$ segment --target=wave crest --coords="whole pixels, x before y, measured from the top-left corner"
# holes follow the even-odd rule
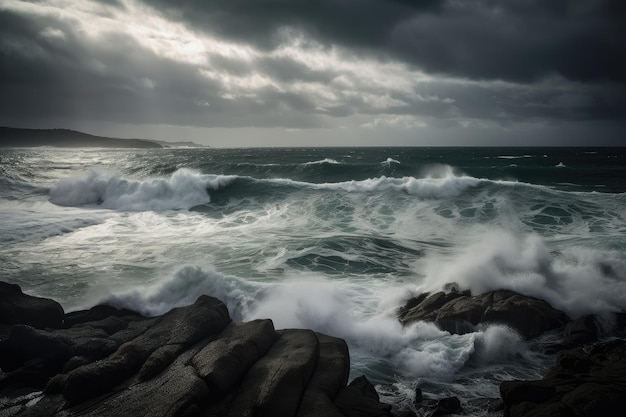
[[[84,174],[60,180],[50,190],[50,201],[55,204],[65,206],[99,205],[104,208],[126,211],[134,211],[184,209],[210,202],[209,189],[214,190],[221,188],[231,183],[235,177],[202,175],[190,170],[182,169],[175,172],[170,178],[164,179],[132,180],[122,178],[118,175],[94,169]]]

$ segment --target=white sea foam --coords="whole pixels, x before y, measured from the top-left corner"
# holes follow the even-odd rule
[[[491,362],[499,362],[506,361],[510,355],[518,353],[523,353],[528,349],[522,337],[519,333],[505,325],[489,325],[482,329],[476,333],[475,346],[476,348],[475,357],[482,362],[490,363]]]
[[[163,314],[173,308],[193,304],[200,295],[208,295],[218,298],[226,304],[232,316],[236,318],[247,315],[250,301],[260,294],[261,287],[232,276],[222,274],[214,270],[208,270],[192,266],[186,266],[177,271],[170,277],[166,277],[161,281],[146,288],[136,289],[111,294],[102,298],[99,302],[121,307],[128,308],[150,316]]]
[[[345,339],[353,350],[355,355],[384,358],[395,368],[397,373],[411,377],[447,378],[463,367],[475,351],[476,334],[451,335],[438,329],[433,324],[422,322],[403,328],[393,313],[376,310],[379,300],[374,293],[346,281],[336,282],[310,276],[276,283],[255,283],[214,271],[190,266],[179,270],[170,277],[146,288],[129,290],[104,297],[101,301],[120,307],[130,308],[148,315],[162,314],[172,308],[190,304],[203,294],[214,296],[224,301],[233,317],[238,320],[250,320],[258,318],[271,318],[277,329],[290,328],[308,328]]]
[[[384,165],[388,166],[392,164],[392,163],[396,164],[400,164],[400,161],[397,160],[390,157],[389,157],[384,161],[380,163],[383,165]]]
[[[341,164],[337,160],[329,158],[325,158],[322,160],[312,161],[304,163],[303,165],[312,165],[331,164]]]
[[[588,313],[602,314],[619,311],[626,303],[626,261],[617,253],[572,247],[560,253],[554,253],[549,250],[542,238],[534,234],[517,235],[503,230],[477,232],[473,237],[473,242],[452,254],[431,256],[423,261],[425,278],[419,291],[439,291],[447,282],[456,282],[464,289],[470,289],[477,294],[499,289],[508,289],[548,301],[553,306],[566,312],[572,319]]]
[[[218,189],[232,182],[235,177],[207,175],[202,175],[190,170],[182,169],[177,171],[169,178],[148,179],[143,181],[126,179],[116,174],[107,172],[97,169],[93,169],[83,174],[63,179],[57,182],[50,190],[50,201],[59,205],[66,206],[99,205],[103,208],[127,211],[182,209],[191,207],[209,202],[210,198],[207,189]]]
[[[412,177],[394,178],[382,177],[357,181],[352,181],[311,185],[314,188],[318,189],[339,190],[360,193],[392,190],[401,191],[423,198],[446,198],[458,196],[468,189],[477,186],[482,180],[467,176],[439,178],[419,178]]]
[[[496,158],[501,159],[518,159],[527,158],[531,158],[534,156],[530,155],[527,155],[501,155]]]

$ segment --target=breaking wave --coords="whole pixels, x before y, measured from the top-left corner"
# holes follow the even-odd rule
[[[182,169],[177,171],[168,178],[164,179],[132,180],[124,179],[118,175],[94,169],[84,174],[60,180],[50,190],[50,201],[57,205],[68,206],[98,205],[103,208],[126,211],[132,211],[186,209],[210,202],[209,189],[216,190],[230,184],[235,178],[228,176],[202,175],[190,170]]]

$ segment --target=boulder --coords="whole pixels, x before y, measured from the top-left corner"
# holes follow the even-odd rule
[[[350,368],[350,363],[348,349],[346,342],[342,339],[336,338],[322,334],[316,333],[319,344],[319,357],[314,371],[310,381],[304,393],[296,415],[298,417],[333,416],[341,417],[342,415],[333,401],[339,391],[347,385]]]
[[[559,342],[552,344],[545,349],[545,353],[551,354],[556,353],[562,350],[571,349],[592,344],[598,341],[598,338],[600,334],[600,328],[595,316],[591,315],[585,315],[566,324],[564,328]]]
[[[222,393],[227,393],[240,381],[251,366],[259,360],[269,349],[279,336],[270,320],[257,320],[245,323],[231,323],[221,332],[216,340],[209,343],[191,360],[198,374],[212,390]]]
[[[68,401],[76,403],[109,391],[137,372],[145,379],[154,376],[170,364],[183,349],[207,337],[218,334],[231,320],[225,305],[217,299],[202,295],[193,305],[174,309],[167,313],[143,333],[134,339],[121,345],[115,352],[106,358],[74,369],[67,374],[58,375],[52,383],[48,391],[53,392],[59,389]],[[146,368],[141,372],[144,363]]]
[[[386,404],[380,403],[378,394],[372,384],[364,375],[355,379],[346,387],[339,392],[334,402],[338,409],[347,417],[387,417],[391,416],[391,406]]]
[[[617,339],[609,342],[597,344],[588,349],[579,348],[561,351],[558,356],[556,365],[549,370],[542,380],[532,381],[509,381],[501,383],[500,390],[505,407],[505,415],[509,417],[526,416],[530,415],[539,417],[558,416],[622,416],[621,404],[626,393],[626,340]]]
[[[64,318],[64,311],[60,304],[55,301],[48,299],[31,296],[23,293],[20,287],[16,285],[4,282],[0,282],[0,324],[24,324],[38,329],[53,328],[61,328]]]
[[[449,397],[437,400],[436,404],[433,409],[429,411],[424,415],[430,417],[443,416],[461,413],[462,409],[460,401],[457,397]]]
[[[473,331],[475,326],[482,323],[498,323],[505,324],[517,330],[527,339],[535,337],[546,331],[559,328],[566,324],[569,320],[566,314],[553,308],[549,304],[542,300],[518,294],[508,290],[499,290],[472,297],[468,291],[463,292],[453,291],[449,293],[440,292],[433,294],[423,294],[408,301],[398,312],[399,319],[404,326],[415,321],[428,321],[433,322],[443,330],[459,334]]]
[[[275,330],[271,320],[256,320],[246,323],[233,323],[224,304],[216,299],[202,295],[193,305],[174,309],[160,317],[146,318],[128,310],[105,306],[68,314],[62,329],[39,329],[23,324],[0,324],[0,366],[0,414],[23,417],[124,416],[147,415],[161,417],[242,416],[354,417],[367,416],[388,416],[391,407],[380,403],[374,387],[364,378],[358,378],[347,387],[350,364],[348,349],[344,340],[306,330]]]
[[[318,341],[315,333],[310,330],[285,330],[280,332],[280,336],[264,357],[257,361],[248,372],[232,399],[227,415],[232,417],[247,416],[293,416],[297,411],[302,396],[315,368],[319,352]]]

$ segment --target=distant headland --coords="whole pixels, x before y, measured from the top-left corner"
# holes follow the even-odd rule
[[[181,147],[206,147],[190,142],[174,142],[156,141],[144,139],[128,139],[104,137],[67,129],[32,129],[5,127],[0,127],[0,147],[38,147],[47,146],[67,148],[78,147],[125,148],[158,148]]]

